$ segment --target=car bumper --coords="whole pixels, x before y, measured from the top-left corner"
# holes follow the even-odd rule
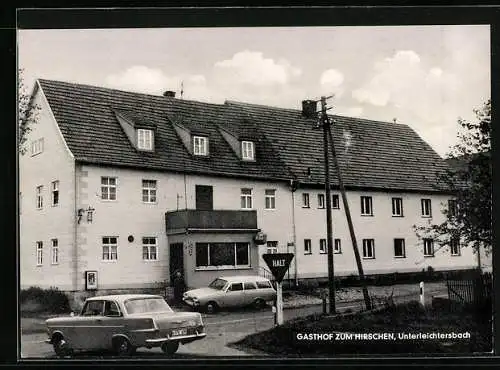
[[[175,341],[181,341],[192,340],[201,339],[205,337],[207,333],[197,333],[193,335],[178,336],[172,337],[164,337],[160,338],[148,339],[145,340],[146,344],[154,346],[155,345],[160,345],[166,342]]]
[[[189,298],[183,298],[183,302],[189,306],[195,308],[200,306],[200,302],[199,301],[195,301]]]

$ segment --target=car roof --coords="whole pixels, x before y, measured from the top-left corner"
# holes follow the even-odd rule
[[[226,280],[229,282],[248,282],[262,281],[266,281],[270,280],[266,278],[261,276],[255,275],[241,275],[237,276],[221,276],[218,278]]]
[[[116,294],[114,295],[108,295],[96,296],[88,298],[87,300],[91,301],[96,300],[107,300],[124,301],[130,299],[152,298],[154,297],[157,298],[163,298],[163,297],[159,295],[145,294]]]

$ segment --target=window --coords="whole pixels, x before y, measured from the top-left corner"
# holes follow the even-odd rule
[[[324,209],[325,207],[325,195],[323,194],[318,194],[318,208]]]
[[[244,285],[244,290],[252,290],[257,289],[256,284],[253,282],[245,282]]]
[[[456,200],[455,199],[451,199],[449,200],[448,201],[448,215],[451,217],[456,217],[458,213],[458,204]]]
[[[392,198],[392,216],[397,216],[402,217],[403,215],[403,202],[402,198],[394,197],[396,198]]]
[[[460,256],[460,243],[459,238],[451,238],[450,241],[450,248],[451,256]]]
[[[241,191],[241,208],[244,209],[252,209],[252,189],[248,188],[242,188]]]
[[[432,214],[431,209],[431,199],[421,199],[421,205],[422,217],[431,217]]]
[[[142,183],[142,201],[145,203],[156,203],[157,199],[156,194],[157,184],[156,180],[144,180],[143,178]]]
[[[250,141],[242,141],[242,156],[243,160],[253,160],[255,159],[254,150],[254,143]]]
[[[106,200],[116,200],[116,178],[114,177],[101,177],[101,199]]]
[[[375,257],[374,243],[374,239],[363,239],[363,258],[368,259],[374,259]]]
[[[36,250],[37,266],[41,266],[43,263],[43,242],[41,241],[37,241],[36,244]]]
[[[157,241],[156,237],[143,237],[142,240],[142,259],[145,260],[158,260],[157,249]]]
[[[361,215],[367,215],[372,216],[373,214],[372,201],[372,197],[370,196],[361,196]]]
[[[58,264],[59,260],[59,256],[58,239],[52,239],[52,254],[51,252],[52,258],[52,264]]]
[[[42,153],[44,149],[44,140],[45,139],[42,138],[32,141],[31,146],[31,155],[33,156]]]
[[[267,241],[267,248],[266,253],[271,254],[278,253],[278,241]]]
[[[434,255],[434,244],[433,239],[423,239],[424,245],[424,256],[429,257],[433,257]]]
[[[36,205],[37,209],[42,209],[43,207],[43,185],[41,185],[36,188]]]
[[[121,315],[121,313],[116,303],[112,301],[105,301],[104,308],[104,316],[116,317]]]
[[[92,301],[88,301],[85,306],[82,312],[83,316],[98,316],[102,315],[103,311],[104,301],[100,300],[96,300]]]
[[[228,289],[228,291],[242,291],[243,289],[243,284],[241,283],[233,283],[233,285],[232,283]]]
[[[103,237],[102,240],[102,260],[117,260],[117,237]]]
[[[59,181],[56,181],[52,182],[52,196],[51,198],[52,206],[57,206],[59,203]]]
[[[259,289],[263,289],[272,288],[272,286],[270,282],[266,280],[261,280],[263,281],[258,281],[256,282],[257,286]]]
[[[311,239],[304,239],[304,254],[312,254],[311,241]]]
[[[394,256],[398,258],[404,258],[405,256],[405,240],[401,238],[395,238],[394,241]]]
[[[249,243],[196,243],[196,265],[198,268],[209,267],[222,267],[226,268],[249,267],[250,265],[249,250]]]
[[[207,137],[199,136],[194,136],[193,139],[193,146],[194,154],[196,155],[203,156],[207,156],[208,154],[208,139]]]
[[[339,238],[335,239],[334,240],[334,253],[339,254],[341,253],[341,239],[337,239]]]
[[[324,254],[327,253],[327,243],[326,239],[320,239],[319,242],[319,250],[320,254]]]
[[[275,209],[275,198],[276,190],[272,189],[266,189],[265,192],[265,208],[268,209]]]
[[[302,196],[303,203],[302,207],[305,208],[309,208],[310,206],[310,202],[309,193],[303,193]]]
[[[137,130],[138,140],[138,149],[143,150],[153,150],[153,131],[148,129],[139,129]]]
[[[332,209],[339,209],[339,195],[337,194],[332,194],[331,197],[332,197],[332,201],[331,205]]]

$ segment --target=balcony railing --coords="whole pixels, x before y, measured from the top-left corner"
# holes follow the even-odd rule
[[[187,231],[205,230],[208,231],[214,230],[253,231],[257,230],[257,214],[255,210],[246,211],[236,210],[179,210],[166,213],[166,229],[167,233]]]

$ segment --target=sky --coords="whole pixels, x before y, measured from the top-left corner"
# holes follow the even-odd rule
[[[17,45],[18,67],[23,69],[22,79],[31,90],[37,78],[74,82],[158,95],[167,90],[175,91],[178,98],[186,99],[215,103],[233,100],[301,110],[301,101],[308,99],[318,100],[323,96],[334,96],[328,100],[329,113],[353,117],[406,124],[416,131],[443,158],[456,141],[457,118],[474,119],[473,109],[480,108],[490,96],[490,29],[488,25],[421,26],[273,27],[114,29],[18,30]]]

